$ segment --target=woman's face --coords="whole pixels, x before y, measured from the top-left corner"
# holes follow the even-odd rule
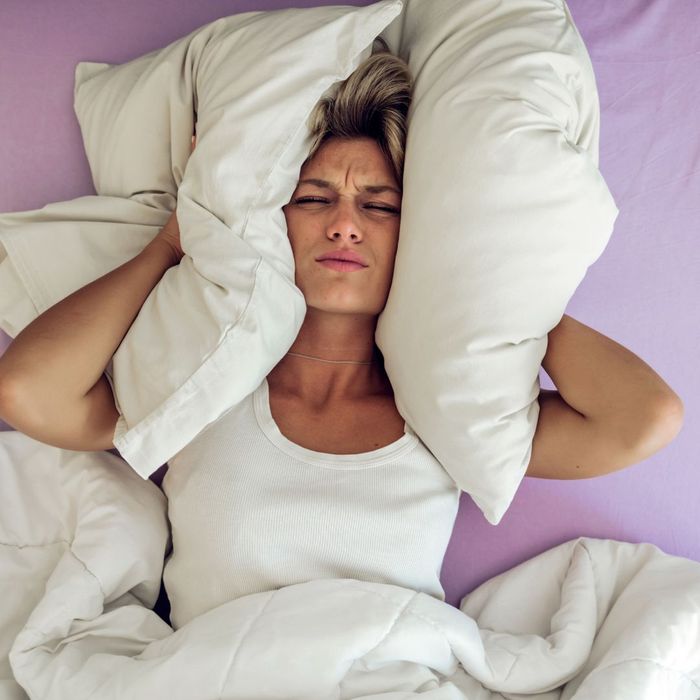
[[[312,159],[303,164],[297,186],[289,202],[283,209],[295,262],[295,283],[303,293],[308,307],[330,312],[379,315],[385,305],[391,284],[399,233],[401,198],[400,186],[396,181],[388,161],[375,141],[369,138],[332,138],[323,143]],[[365,266],[348,270],[334,269],[317,261],[320,256],[339,251],[351,251],[361,257]]]

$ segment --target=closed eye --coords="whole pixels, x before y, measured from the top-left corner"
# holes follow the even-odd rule
[[[299,198],[293,201],[296,204],[311,203],[316,202],[320,202],[327,203],[327,199],[312,197],[302,197],[304,198]],[[391,213],[400,213],[398,209],[390,207],[382,206],[370,203],[366,206],[369,208],[373,208]]]
[[[321,197],[300,197],[294,200],[294,204],[312,204],[315,202],[320,202],[324,204],[328,204],[328,200]]]
[[[378,210],[385,211],[390,213],[394,213],[398,214],[399,210],[395,208],[391,207],[383,206],[372,204],[371,203],[366,206],[369,208],[374,208]]]

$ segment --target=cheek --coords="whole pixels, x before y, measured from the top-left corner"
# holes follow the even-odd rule
[[[287,227],[288,231],[291,227],[291,226],[293,218],[289,210],[287,210],[284,206],[282,209]]]
[[[302,228],[297,221],[292,220],[288,223],[287,230],[287,238],[289,242],[295,258],[298,263],[298,259],[307,257],[306,252],[310,251],[313,247],[313,243],[311,239],[305,231],[303,226]]]
[[[395,262],[396,248],[393,244],[390,248],[383,251],[381,256],[381,260],[379,263],[381,266],[381,274],[382,284],[388,284],[393,277]]]
[[[399,242],[399,224],[397,223],[392,229],[389,233],[387,238],[390,242],[389,246],[392,259],[395,257]]]
[[[293,247],[296,237],[295,233],[298,229],[298,225],[293,215],[285,211],[285,218],[287,233],[287,237],[292,245]]]
[[[308,224],[305,224],[303,213],[290,209],[284,211],[288,236],[290,239],[294,238],[298,239],[303,231],[308,230]]]

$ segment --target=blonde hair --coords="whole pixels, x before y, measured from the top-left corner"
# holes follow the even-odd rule
[[[316,104],[309,118],[308,123],[313,141],[307,161],[313,157],[324,141],[332,137],[367,137],[375,140],[391,165],[398,185],[402,186],[409,109],[412,95],[413,79],[405,61],[391,53],[382,38],[376,40],[383,45],[359,65],[347,79],[338,83],[336,89]]]

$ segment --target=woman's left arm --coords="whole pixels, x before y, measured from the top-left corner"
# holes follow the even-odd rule
[[[655,371],[635,354],[613,340],[565,314],[559,324],[548,334],[548,346],[542,365],[559,391],[542,390],[540,394],[540,413],[527,475],[545,478],[571,479],[592,477],[611,472],[639,462],[660,450],[674,439],[682,427],[684,410],[682,400]]]

